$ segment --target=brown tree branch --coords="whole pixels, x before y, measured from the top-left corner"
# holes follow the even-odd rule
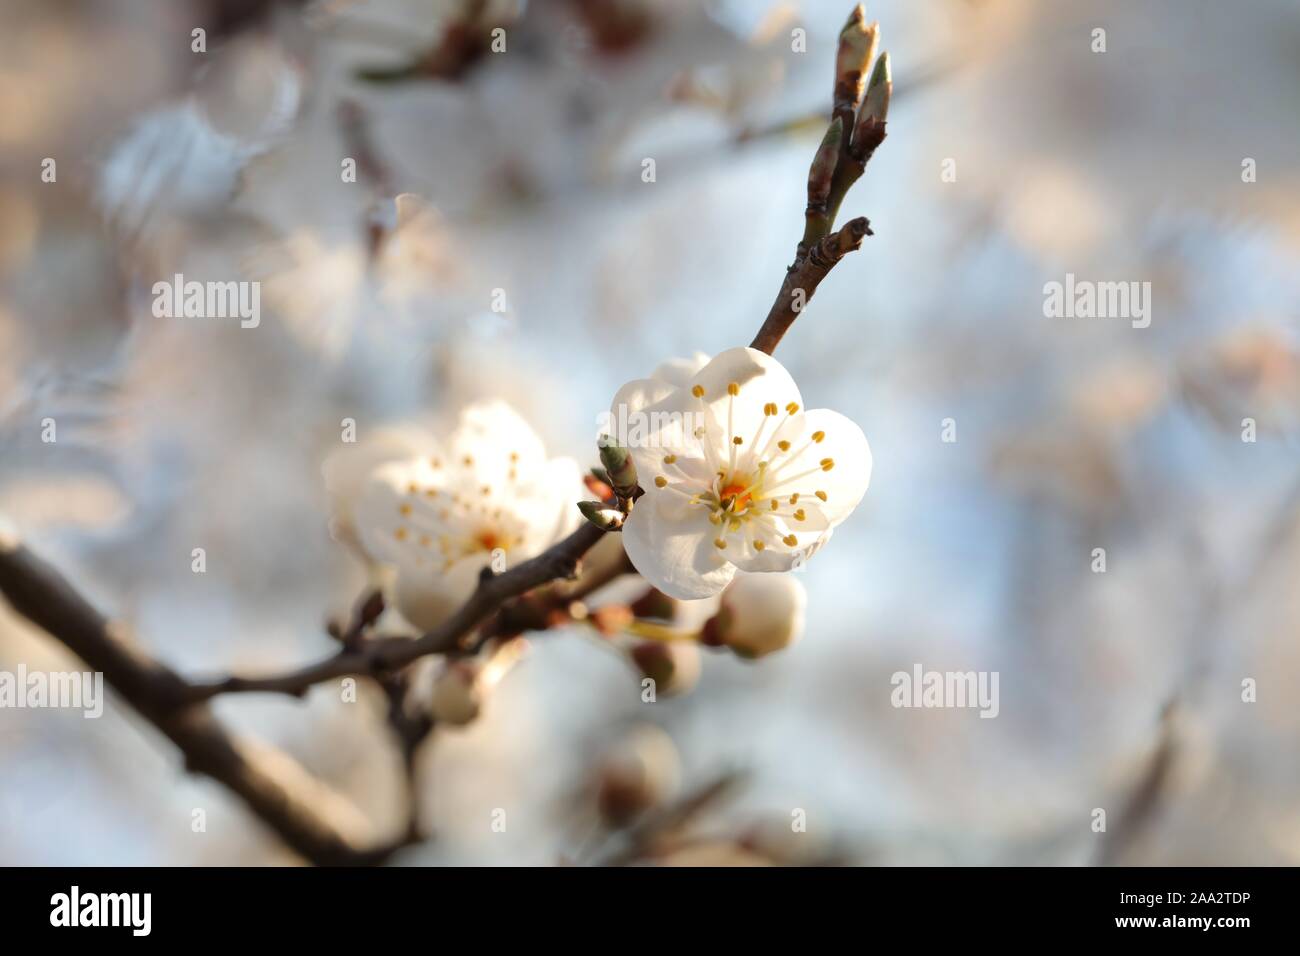
[[[425,656],[471,650],[476,644],[469,643],[475,630],[500,610],[505,603],[551,581],[576,577],[581,559],[605,532],[585,523],[573,533],[543,553],[499,575],[484,574],[470,599],[441,625],[416,639],[392,638],[372,641],[296,670],[263,677],[232,676],[205,683],[190,683],[185,691],[190,701],[201,701],[225,693],[273,692],[300,696],[317,683],[348,676],[376,676],[393,671]]]
[[[105,618],[54,569],[9,535],[0,535],[0,590],[17,612],[58,639],[104,678],[127,703],[168,738],[181,751],[188,771],[211,777],[239,796],[251,810],[293,850],[317,865],[362,865],[382,862],[409,842],[406,837],[367,847],[356,810],[285,755],[227,733],[206,705],[190,703],[186,680],[132,646],[122,628]]]
[[[808,249],[802,245],[794,263],[788,269],[780,290],[763,324],[749,347],[771,354],[831,269],[848,253],[860,247],[863,238],[873,234],[865,216],[849,220],[839,231],[821,238]]]

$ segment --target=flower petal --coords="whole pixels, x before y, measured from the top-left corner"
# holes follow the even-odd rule
[[[815,409],[805,413],[806,429],[809,433],[822,432],[825,437],[808,456],[811,465],[827,459],[833,462],[833,467],[808,478],[806,483],[825,493],[827,499],[817,505],[829,520],[832,527],[842,522],[860,503],[868,488],[872,469],[872,456],[867,439],[857,424],[839,413],[826,409]]]
[[[668,595],[681,600],[692,600],[709,597],[721,591],[735,574],[735,568],[713,543],[713,526],[709,524],[704,510],[675,502],[666,495],[646,496],[637,502],[622,529],[624,546],[630,560],[647,581]]]
[[[660,364],[651,374],[650,378],[655,379],[676,387],[684,387],[709,361],[709,356],[703,352],[697,351],[692,356],[670,359]]]
[[[703,399],[696,399],[696,408],[706,407],[716,423],[721,440],[726,443],[739,436],[745,444],[751,441],[766,417],[764,407],[773,403],[784,416],[789,405],[802,406],[802,398],[798,387],[786,369],[770,355],[751,348],[734,348],[720,353],[694,376],[685,392],[688,396],[696,385],[703,389]],[[738,395],[730,395],[729,386],[737,385]]]

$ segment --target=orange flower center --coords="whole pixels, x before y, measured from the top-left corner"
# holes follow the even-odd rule
[[[750,494],[746,490],[747,486],[733,483],[720,490],[719,497],[724,507],[729,507],[734,512],[744,511],[748,508],[751,498]]]

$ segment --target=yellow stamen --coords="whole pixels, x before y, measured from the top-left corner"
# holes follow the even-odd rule
[[[717,538],[714,542],[715,546],[719,549],[725,549],[727,545],[726,541],[721,538]]]
[[[761,540],[756,540],[753,542],[753,546],[756,551],[761,551],[765,549],[765,543]]]
[[[728,384],[727,390],[729,395],[733,396],[737,396],[739,393],[739,387],[738,383],[733,382]]]
[[[692,389],[692,393],[694,397],[699,398],[703,398],[705,393],[703,386],[699,385],[695,385]]]
[[[823,471],[830,471],[834,465],[833,459],[829,458],[821,459],[820,466]]]
[[[786,440],[782,440],[778,442],[778,448],[784,452],[789,450],[790,446],[790,442]]]
[[[790,547],[794,547],[798,544],[798,539],[793,533],[784,537],[783,542]]]
[[[663,460],[665,464],[674,464],[677,460],[677,456],[673,454],[668,455],[664,456]]]
[[[818,490],[814,494],[823,502],[827,501],[828,496],[825,491]]]
[[[656,476],[654,480],[656,486],[660,488],[666,487],[668,483],[666,478],[663,476]]]
[[[811,437],[813,442],[818,443],[822,442],[825,437],[825,431],[815,431]]]
[[[786,410],[789,415],[795,415],[799,410],[799,404],[792,402],[786,406]]]

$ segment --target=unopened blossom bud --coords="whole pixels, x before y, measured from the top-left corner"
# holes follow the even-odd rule
[[[608,481],[603,469],[593,469],[592,473],[583,477],[584,484],[588,491],[602,501],[613,497],[613,490]]]
[[[843,130],[843,122],[837,117],[830,125],[814,157],[809,173],[807,192],[809,205],[823,205],[828,199],[838,158]]]
[[[885,138],[885,124],[892,94],[892,81],[889,54],[885,51],[878,59],[864,100],[859,110],[851,141],[851,152],[858,161],[865,161]]]
[[[807,598],[805,588],[795,575],[782,573],[740,573],[722,593],[719,613],[705,626],[707,643],[727,646],[740,657],[757,658],[790,646],[802,635]]]
[[[615,443],[612,439],[606,438],[599,441],[599,452],[601,461],[609,477],[609,482],[619,498],[632,498],[636,492],[638,479],[636,468],[631,455],[627,449]]]
[[[632,660],[644,676],[654,681],[657,694],[668,696],[689,692],[698,682],[701,670],[701,656],[697,644],[683,641],[675,642],[646,641],[634,647],[631,651]]]
[[[676,748],[671,739],[664,731],[654,725],[640,725],[613,748],[603,761],[598,772],[597,785],[597,803],[600,814],[610,826],[625,827],[647,810],[659,805],[674,794],[680,783],[680,763]]]
[[[840,34],[836,59],[835,96],[837,100],[847,101],[850,106],[856,105],[862,93],[863,80],[876,50],[879,36],[879,23],[866,24],[863,6],[859,4],[853,11]]]
[[[622,525],[625,516],[617,509],[596,501],[580,501],[576,504],[584,517],[595,526],[606,531],[618,530]]]
[[[433,682],[430,704],[431,713],[439,723],[456,726],[469,724],[478,718],[492,689],[527,649],[527,641],[516,637],[498,645],[484,658],[465,660],[448,660]]]
[[[629,605],[636,617],[643,618],[656,618],[666,620],[671,620],[676,616],[678,602],[658,589],[652,587]]]
[[[877,60],[868,86],[866,99],[863,106],[863,114],[879,122],[886,121],[892,90],[892,76],[890,58],[888,52],[883,52]]]

